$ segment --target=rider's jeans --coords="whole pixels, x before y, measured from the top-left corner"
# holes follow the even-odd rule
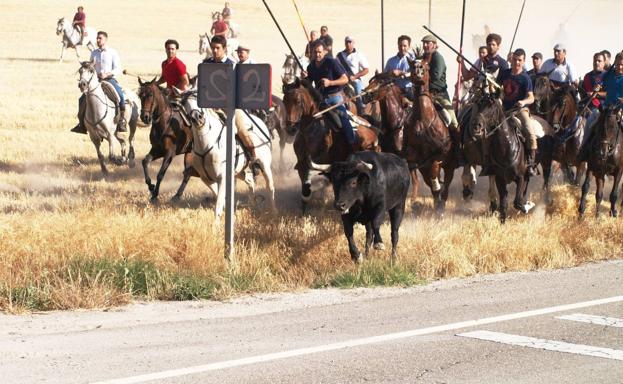
[[[106,81],[113,85],[120,98],[120,102],[118,106],[123,107],[125,103],[125,101],[124,95],[122,89],[115,79],[114,78],[110,78],[105,80]]]
[[[355,95],[360,95],[363,89],[363,83],[361,79],[358,79],[352,82],[353,87],[354,85]],[[357,112],[360,116],[362,114],[364,109],[364,105],[361,97],[359,97],[355,99],[355,103],[357,107]]]
[[[351,145],[355,143],[355,136],[353,128],[348,117],[346,108],[343,104],[336,108],[342,124],[343,133],[348,144]],[[326,97],[324,101],[326,104],[331,106],[342,102],[343,98],[341,94],[337,93]]]
[[[591,112],[585,124],[584,133],[582,140],[582,144],[580,145],[584,146],[588,139],[592,130],[592,129],[599,118],[600,114],[600,112],[598,108],[591,108]]]

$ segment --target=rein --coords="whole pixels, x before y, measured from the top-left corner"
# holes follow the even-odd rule
[[[85,113],[85,121],[95,127],[101,123],[105,119],[108,114],[109,108],[115,108],[115,105],[108,105],[108,99],[105,95],[103,100],[101,96],[94,93],[98,88],[103,90],[101,87],[101,83],[98,81],[96,86],[93,88],[87,88],[86,93],[87,97],[93,97],[106,106],[104,115],[98,120],[94,123],[88,122]],[[90,85],[95,75],[95,72],[91,72],[91,76],[87,82],[87,86]]]

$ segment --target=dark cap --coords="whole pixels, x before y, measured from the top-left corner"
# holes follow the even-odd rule
[[[535,58],[537,58],[541,60],[543,59],[543,55],[539,52],[535,52],[531,57],[534,59]]]

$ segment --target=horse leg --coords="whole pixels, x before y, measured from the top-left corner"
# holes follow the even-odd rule
[[[165,139],[165,146],[170,148],[165,152],[165,156],[163,158],[162,164],[160,169],[157,175],[157,178],[155,186],[152,192],[151,201],[153,203],[157,202],[159,191],[160,186],[166,172],[172,161],[175,154],[175,147],[172,142],[168,147]]]
[[[198,173],[192,165],[192,153],[188,153],[184,154],[184,165],[183,178],[182,182],[179,187],[178,190],[171,200],[175,202],[180,200],[186,187],[190,177],[194,176],[199,177]]]
[[[431,164],[430,181],[431,191],[433,195],[434,199],[434,207],[436,212],[438,216],[441,216],[443,212],[443,203],[441,197],[441,192],[442,188],[439,182],[440,175],[441,171],[441,166],[440,162],[436,161]]]
[[[441,191],[440,210],[439,214],[442,216],[445,210],[445,206],[449,195],[449,191],[450,185],[453,179],[454,173],[454,168],[446,163],[446,167],[444,167],[444,178],[443,187]]]
[[[491,175],[489,177],[488,175],[489,180],[489,184],[488,195],[490,204],[489,207],[489,213],[493,213],[498,210],[498,200],[499,196],[496,185],[496,181],[495,176]]]
[[[576,166],[576,177],[574,183],[576,185],[580,185],[580,183],[587,169],[587,164],[586,162],[582,162]]]
[[[596,176],[596,189],[595,200],[596,198],[595,216],[596,218],[600,218],[599,217],[600,206],[603,198],[603,192],[605,179],[605,175],[598,175],[600,176]]]
[[[586,208],[586,198],[590,187],[590,183],[591,171],[587,169],[581,191],[581,196],[578,210],[580,218],[582,218],[585,212]]]
[[[274,179],[272,171],[270,166],[266,166],[263,161],[259,163],[264,177],[265,183],[270,195],[271,203],[271,208],[272,212],[278,212],[275,204],[275,190]]]
[[[224,179],[224,175],[222,175],[217,182],[218,184],[218,189],[215,207],[215,225],[220,225],[220,218],[223,212],[225,204],[226,190],[226,184]]]
[[[95,147],[100,165],[104,178],[106,178],[109,174],[109,173],[105,164],[105,157],[103,154],[101,150],[101,142],[102,142],[99,138],[91,137],[91,139]]]
[[[475,170],[473,166],[468,164],[463,167],[463,171],[461,179],[463,186],[463,196],[464,200],[472,200],[476,183],[476,175]]]
[[[617,217],[618,213],[616,209],[616,204],[618,197],[619,184],[620,184],[622,174],[623,170],[620,169],[615,173],[612,189],[610,196],[610,204],[611,202],[610,215],[612,217]]]
[[[152,147],[149,152],[142,161],[143,170],[144,172],[145,182],[147,185],[150,192],[153,192],[155,185],[153,184],[151,179],[149,175],[149,164],[154,160],[152,159],[157,158],[156,150]]]
[[[500,200],[499,207],[499,218],[501,223],[504,224],[506,220],[507,216],[508,200],[508,194],[506,182],[505,178],[501,175],[495,175],[496,183]]]
[[[311,188],[310,172],[308,167],[306,164],[299,162],[297,165],[297,170],[302,184],[301,199],[301,205],[302,213],[305,214],[307,209],[308,202],[310,201],[312,193]]]
[[[410,171],[411,180],[412,184],[411,197],[411,203],[414,204],[417,198],[419,187],[419,180],[417,172],[417,169],[414,169]]]

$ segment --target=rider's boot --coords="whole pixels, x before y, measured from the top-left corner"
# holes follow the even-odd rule
[[[86,134],[87,132],[86,127],[84,123],[86,111],[86,101],[81,99],[79,103],[79,108],[78,115],[79,123],[73,128],[69,131],[76,133]]]
[[[527,171],[529,176],[536,176],[537,174],[536,168],[537,166],[535,161],[536,159],[536,149],[530,149],[528,155],[527,163],[528,163]]]
[[[127,132],[127,123],[125,117],[125,104],[119,107],[119,118],[116,130],[116,132]]]

